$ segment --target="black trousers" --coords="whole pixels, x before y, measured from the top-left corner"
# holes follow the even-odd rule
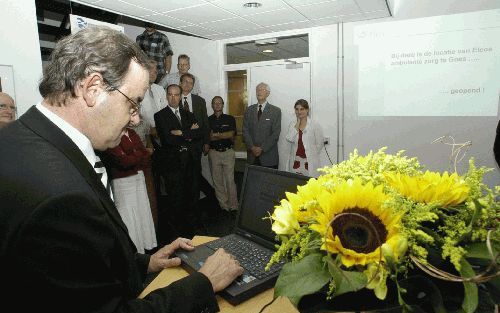
[[[195,226],[197,218],[192,203],[192,195],[193,173],[192,169],[193,165],[193,160],[190,152],[187,150],[182,152],[176,151],[171,151],[156,160],[159,164],[158,166],[160,175],[163,179],[165,189],[167,193],[166,201],[162,201],[158,208],[158,240],[161,245],[167,244],[177,237],[193,238],[195,231]]]
[[[199,204],[199,199],[200,191],[202,191],[210,202],[212,202],[216,205],[217,201],[216,201],[214,188],[212,186],[202,175],[201,160],[201,150],[198,151],[194,150],[193,153],[192,179],[191,198],[191,204],[194,210],[196,216],[195,223],[198,230],[202,230],[204,228],[203,221],[208,212],[201,212]]]

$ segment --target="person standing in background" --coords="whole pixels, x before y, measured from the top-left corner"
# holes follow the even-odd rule
[[[199,211],[200,189],[210,200],[215,201],[215,193],[213,188],[207,180],[203,177],[202,172],[201,160],[202,154],[208,154],[210,141],[209,134],[209,125],[205,99],[198,95],[192,94],[193,87],[196,82],[196,78],[190,72],[182,75],[180,79],[182,91],[179,107],[188,112],[193,113],[195,118],[203,136],[200,140],[194,140],[190,142],[192,157],[194,162],[192,168],[193,172],[192,197],[192,206],[195,210],[199,219],[197,224],[199,230],[203,232],[205,227],[203,222],[203,218],[206,212]]]
[[[169,242],[172,237],[180,236],[190,238],[195,234],[195,227],[199,217],[194,213],[192,189],[193,185],[193,178],[194,156],[192,142],[200,141],[203,136],[202,130],[197,123],[192,113],[179,107],[181,96],[181,87],[177,85],[170,85],[167,89],[168,106],[154,115],[161,147],[157,155],[157,160],[159,164],[158,171],[163,178],[168,196],[167,204],[159,207],[158,216],[158,238],[160,243]]]
[[[151,128],[150,124],[146,121],[144,119],[142,115],[143,114],[139,114],[139,121],[138,123],[133,125],[129,125],[130,128],[134,130],[141,140],[141,141],[146,149],[152,155],[153,151],[151,147],[151,143],[149,139],[149,133]]]
[[[148,135],[150,134],[157,138],[156,133],[154,118],[154,114],[167,106],[166,95],[164,88],[159,85],[155,83],[157,76],[157,61],[150,59],[149,62],[149,87],[141,103],[141,108],[140,112],[142,116],[148,124],[152,127]]]
[[[173,84],[180,84],[181,82],[180,80],[181,76],[188,73],[190,69],[190,58],[187,54],[182,54],[178,56],[178,62],[177,64],[178,72],[168,74],[157,84],[161,85],[165,89],[169,86]],[[191,93],[195,95],[201,95],[200,82],[198,78],[193,74],[194,80],[194,84]]]
[[[139,253],[145,253],[145,251],[154,249],[157,245],[155,229],[148,197],[144,175],[144,169],[150,165],[151,156],[142,143],[141,139],[131,128],[127,128],[118,146],[107,150],[105,154],[106,158],[106,168],[110,170],[111,183],[114,196],[114,201],[119,213],[127,227],[128,232]],[[132,120],[128,127],[136,125]]]
[[[235,156],[235,152],[233,148],[235,133],[236,135],[236,123],[234,117],[223,113],[224,102],[221,96],[215,96],[212,100],[212,108],[214,112],[208,119],[210,127],[210,149],[208,153],[209,162],[215,190],[215,194],[220,207],[224,210],[229,211],[234,211],[238,209],[237,191],[234,179]]]
[[[281,130],[281,110],[277,107],[267,102],[267,99],[270,94],[270,86],[262,82],[256,86],[256,93],[257,103],[248,107],[245,112],[243,122],[243,135],[245,143],[247,147],[247,162],[250,164],[268,167],[277,169],[279,162],[278,146],[277,145]]]
[[[14,121],[16,117],[16,106],[12,97],[6,93],[2,92],[0,92],[0,128],[1,128]]]
[[[148,125],[146,137],[148,141],[146,148],[150,150],[153,154],[153,141],[158,140],[154,118],[154,114],[167,106],[165,90],[158,84],[154,83],[157,77],[157,63],[154,59],[149,59],[149,87],[142,100],[140,112],[142,117],[141,127]],[[159,177],[155,176],[154,173],[155,164],[150,163],[147,167],[143,168],[144,172],[153,219],[155,222],[156,227],[157,223],[158,200],[157,196],[160,192],[159,187]]]
[[[149,23],[145,23],[145,31],[141,34],[136,37],[136,42],[145,53],[151,58],[157,62],[157,77],[155,81],[157,84],[166,74],[170,73],[171,68],[173,51],[168,38],[166,35],[157,31],[153,24]]]
[[[287,171],[313,177],[318,177],[320,173],[316,170],[320,167],[320,154],[321,150],[324,146],[322,129],[319,124],[315,123],[309,116],[309,105],[307,101],[303,99],[298,99],[294,105],[295,113],[297,119],[289,124],[287,133],[285,138],[290,144],[290,150],[288,154],[288,160],[285,167]]]

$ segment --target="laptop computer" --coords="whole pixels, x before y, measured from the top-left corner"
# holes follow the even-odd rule
[[[285,192],[296,192],[299,185],[304,185],[310,177],[257,166],[247,165],[244,175],[237,219],[234,233],[196,247],[193,251],[178,250],[175,255],[181,258],[183,266],[190,272],[198,270],[203,265],[206,258],[212,254],[221,247],[236,257],[241,265],[246,271],[224,290],[219,294],[230,303],[236,305],[273,286],[279,274],[282,264],[274,264],[268,272],[264,270],[275,250],[276,245],[275,236],[271,228],[271,221],[263,218],[271,215],[275,205],[279,204],[280,200],[285,198]]]

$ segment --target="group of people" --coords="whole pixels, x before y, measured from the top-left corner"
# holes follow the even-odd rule
[[[223,210],[237,210],[236,186],[234,180],[234,152],[232,148],[236,128],[234,118],[222,115],[232,119],[231,127],[224,123],[225,134],[220,134],[220,125],[211,130],[205,99],[200,96],[199,80],[190,72],[190,57],[185,54],[178,55],[177,72],[170,73],[173,51],[167,36],[159,32],[151,25],[146,25],[145,31],[136,38],[136,43],[148,55],[149,84],[138,111],[137,118],[131,120],[118,146],[99,154],[110,171],[111,189],[116,207],[128,229],[132,240],[140,253],[153,251],[157,245],[161,246],[180,236],[190,238],[196,233],[203,233],[204,227],[202,219],[203,213],[199,208],[200,190],[206,195],[215,194]],[[231,169],[227,170],[227,161],[222,166],[218,161],[213,162],[212,170],[215,190],[201,174],[201,154],[209,155],[210,160],[215,159],[214,153],[223,150],[233,151],[233,160]],[[218,112],[214,116],[222,114],[223,102]],[[212,102],[219,102],[223,99],[219,97]]]
[[[245,143],[247,147],[247,159],[250,164],[264,166],[277,169],[279,164],[279,155],[278,142],[281,131],[281,112],[280,108],[269,103],[267,100],[270,94],[270,86],[264,83],[261,83],[256,86],[256,93],[257,103],[249,106],[245,112],[243,123],[243,134]],[[288,143],[287,150],[281,153],[287,157],[285,170],[291,172],[313,177],[319,176],[317,170],[320,166],[320,156],[321,150],[324,146],[323,135],[320,125],[312,121],[309,116],[309,105],[307,101],[303,99],[298,99],[294,105],[296,120],[292,121],[288,126],[285,138]]]

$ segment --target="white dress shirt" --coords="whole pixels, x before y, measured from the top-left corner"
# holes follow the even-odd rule
[[[148,89],[145,94],[143,101],[141,103],[141,107],[140,112],[144,120],[148,122],[151,127],[155,127],[154,114],[167,106],[166,95],[165,90],[161,86],[156,84],[152,84]]]
[[[66,134],[76,145],[81,151],[92,167],[94,168],[94,166],[98,160],[91,143],[89,139],[83,134],[63,119],[45,107],[39,102],[36,106],[37,109],[52,122]],[[107,174],[104,168],[104,173],[101,178],[102,185],[106,188],[107,184],[109,184]],[[112,191],[110,195],[113,200]]]
[[[178,118],[181,122],[182,120],[182,118],[180,112],[181,109],[180,106],[176,108],[174,108],[170,106],[168,106],[172,111],[174,114],[174,115],[178,116]],[[176,115],[176,111],[178,112]]]
[[[257,103],[257,113],[259,109],[259,105],[261,105],[261,108],[262,112],[263,112],[268,102],[266,101],[265,103],[261,104]]]

